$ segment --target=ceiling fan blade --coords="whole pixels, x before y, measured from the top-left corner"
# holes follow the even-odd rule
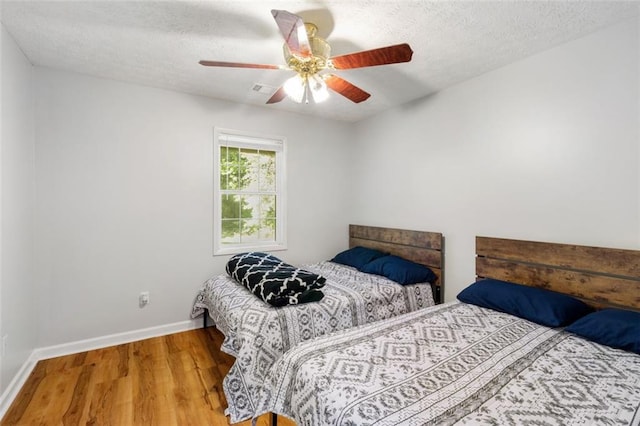
[[[269,104],[277,103],[281,101],[287,96],[285,91],[283,87],[281,85],[281,87],[277,89],[275,93],[272,96],[266,103]]]
[[[284,10],[270,10],[280,30],[291,53],[304,57],[310,57],[312,53],[305,26],[301,17]]]
[[[331,63],[335,69],[348,69],[381,65],[408,62],[411,60],[413,52],[408,44],[401,44],[348,54],[331,58]]]
[[[347,98],[353,102],[358,103],[362,102],[366,100],[370,97],[370,94],[364,91],[358,87],[347,81],[337,76],[332,74],[327,75],[323,76],[325,82],[329,88]]]
[[[233,62],[211,61],[206,60],[202,60],[198,62],[204,66],[226,67],[245,68],[271,69],[288,69],[285,67],[277,65],[261,64],[237,63]]]

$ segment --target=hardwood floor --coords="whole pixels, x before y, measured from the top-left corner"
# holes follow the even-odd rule
[[[41,361],[36,366],[2,421],[1,425],[205,425],[226,425],[230,422],[224,413],[226,401],[222,388],[222,379],[233,363],[234,358],[219,351],[224,336],[216,329],[212,327],[174,334]],[[258,420],[257,425],[266,426],[271,424],[270,415],[263,415]],[[279,416],[277,426],[291,426],[296,424]],[[251,425],[250,420],[237,425]]]

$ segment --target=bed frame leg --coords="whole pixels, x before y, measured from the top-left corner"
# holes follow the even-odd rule
[[[208,309],[206,309],[204,310],[203,319],[203,328],[207,328],[207,319],[209,315],[208,313]]]
[[[271,413],[271,426],[277,426],[277,414],[273,413]]]

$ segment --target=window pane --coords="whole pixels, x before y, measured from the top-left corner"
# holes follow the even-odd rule
[[[258,177],[259,163],[259,155],[257,150],[245,149],[240,149],[240,163],[241,185],[240,189],[250,191],[258,191],[258,183],[259,175]]]
[[[236,195],[222,195],[221,208],[221,213],[222,219],[240,219],[241,209],[240,197]]]
[[[260,208],[259,204],[260,200],[260,197],[256,195],[246,195],[242,197],[242,208],[240,217],[248,219],[253,218],[258,218],[260,212]]]
[[[259,238],[262,241],[275,241],[276,235],[276,226],[275,219],[266,219],[260,221]]]
[[[228,189],[228,168],[227,161],[228,151],[228,147],[224,146],[220,146],[220,188],[224,190]]]
[[[259,175],[260,191],[275,191],[276,187],[276,168],[275,151],[260,151]]]
[[[220,188],[223,190],[233,190],[239,188],[239,180],[240,176],[239,171],[239,149],[237,148],[222,146],[220,152]]]
[[[264,219],[269,218],[276,218],[276,195],[266,195],[260,197],[260,218]]]
[[[254,219],[250,219],[244,220],[242,220],[241,240],[243,243],[250,242],[254,242],[258,241],[259,232],[259,221]]]
[[[240,243],[241,239],[241,221],[237,219],[229,219],[225,220],[222,220],[221,225],[222,233],[221,244],[235,244]]]

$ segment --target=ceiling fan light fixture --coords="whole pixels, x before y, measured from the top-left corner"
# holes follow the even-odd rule
[[[317,27],[311,23],[305,23],[301,17],[285,10],[273,9],[271,13],[285,41],[283,50],[286,66],[266,64],[244,63],[202,60],[198,62],[203,66],[264,69],[289,69],[297,74],[288,80],[274,92],[266,103],[271,104],[280,102],[287,97],[297,103],[322,102],[328,98],[328,88],[355,103],[359,103],[368,99],[370,94],[341,77],[323,72],[330,70],[343,70],[401,63],[411,61],[413,53],[409,45],[405,43],[331,57],[331,48],[325,40],[317,36]]]
[[[328,89],[326,84],[322,77],[316,74],[311,77],[309,83],[310,90],[314,101],[314,103],[320,103],[328,99],[329,95]]]
[[[306,90],[307,83],[306,78],[304,78],[298,74],[290,78],[284,83],[283,88],[288,97],[297,103],[302,103]]]

